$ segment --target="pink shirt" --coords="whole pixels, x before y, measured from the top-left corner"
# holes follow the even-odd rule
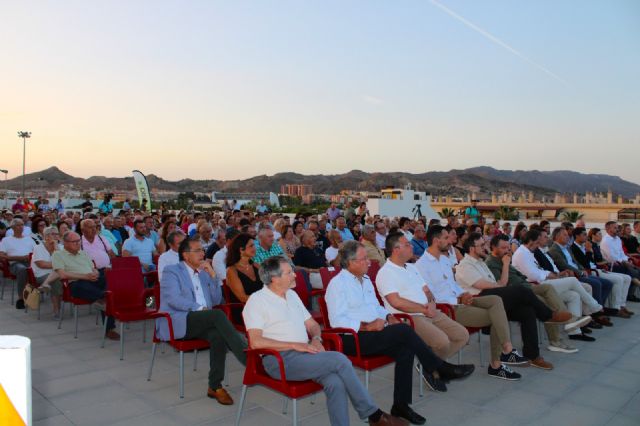
[[[97,269],[101,269],[107,267],[111,265],[109,256],[107,252],[108,242],[104,241],[99,235],[95,235],[93,243],[90,243],[83,235],[81,240],[82,246],[82,250],[86,252],[89,256],[95,263]]]

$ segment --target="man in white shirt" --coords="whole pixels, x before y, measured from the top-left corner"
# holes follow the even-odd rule
[[[615,221],[610,221],[605,224],[605,232],[601,243],[600,244],[602,254],[606,261],[612,265],[611,271],[619,273],[624,273],[632,278],[632,283],[636,286],[640,286],[640,269],[634,266],[627,255],[624,252],[621,239],[618,235],[618,225]],[[633,294],[634,288],[632,285],[629,290],[629,295]]]
[[[239,235],[239,231],[232,229],[226,232],[226,241],[224,246],[214,254],[212,261],[213,268],[215,272],[217,277],[221,280],[225,280],[227,273],[226,258],[228,251],[235,236]]]
[[[158,261],[158,279],[161,280],[163,272],[166,267],[170,265],[174,265],[179,263],[179,258],[178,249],[180,245],[185,238],[184,232],[178,231],[172,231],[167,235],[167,239],[169,246],[169,250],[160,255]]]
[[[339,249],[341,246],[343,241],[340,233],[336,230],[332,230],[328,232],[328,239],[330,243],[330,247],[325,250],[325,257],[329,265],[334,266],[338,266],[337,260]]]
[[[469,334],[464,326],[483,327],[491,326],[492,358],[488,373],[493,377],[509,380],[518,380],[521,376],[502,365],[500,358],[504,358],[506,364],[528,364],[527,360],[514,351],[509,338],[508,322],[500,298],[494,296],[477,298],[471,302],[476,305],[457,305],[455,309],[457,323],[437,309],[434,297],[426,283],[414,265],[408,262],[413,256],[413,247],[402,233],[398,232],[387,236],[387,252],[392,254],[377,274],[376,285],[387,309],[393,313],[408,313],[412,315],[416,332],[434,351],[440,358],[445,359],[457,352],[468,342]],[[508,362],[511,357],[520,359],[516,362]],[[492,317],[495,318],[496,326],[492,325]],[[504,355],[500,356],[503,349]]]
[[[0,242],[0,258],[9,262],[10,272],[16,276],[18,296],[16,303],[16,309],[24,309],[24,301],[22,296],[27,280],[27,270],[29,266],[29,256],[33,251],[35,247],[35,243],[33,239],[23,233],[25,228],[23,220],[15,217],[10,223],[11,227],[12,235],[4,237]]]
[[[101,236],[97,234],[97,227],[95,221],[92,219],[85,219],[80,222],[81,236],[81,250],[85,251],[94,262],[97,269],[100,270],[111,266],[111,258],[115,256],[108,242],[104,240]]]
[[[409,405],[411,401],[413,361],[416,356],[423,367],[423,377],[430,389],[445,392],[447,387],[443,381],[465,377],[472,373],[474,369],[473,365],[452,365],[438,358],[410,326],[402,323],[379,304],[371,281],[367,275],[369,264],[364,246],[357,241],[348,241],[343,244],[339,254],[341,272],[332,279],[327,287],[326,298],[330,327],[352,329],[358,335],[361,355],[388,355],[396,361],[392,415],[405,418],[414,424],[423,424],[427,420],[413,411]],[[355,339],[351,334],[341,335],[345,354],[356,355]],[[435,371],[439,377],[434,376]]]
[[[384,250],[385,248],[385,244],[387,233],[387,228],[383,220],[379,220],[373,225],[375,226],[376,234],[376,244],[380,249]]]
[[[259,272],[264,287],[250,296],[243,311],[243,315],[251,349],[271,349],[279,352],[283,362],[287,380],[299,381],[312,380],[324,386],[331,425],[349,425],[348,399],[351,401],[360,418],[369,420],[369,424],[378,425],[406,425],[406,422],[382,412],[376,405],[358,378],[348,358],[340,352],[324,351],[320,326],[311,316],[296,293],[291,289],[295,287],[295,274],[285,257],[271,257],[262,262]],[[280,366],[276,356],[268,355],[263,357],[262,362],[267,374],[276,379],[280,379]],[[241,402],[242,407],[246,393],[246,385],[243,390]]]
[[[536,319],[546,322],[558,323],[565,322],[571,318],[571,314],[567,312],[553,312],[536,297],[531,290],[523,287],[506,287],[506,278],[502,283],[497,283],[494,276],[481,259],[465,255],[464,266],[462,262],[457,266],[455,280],[449,264],[444,258],[444,253],[449,244],[449,236],[445,228],[439,225],[430,226],[427,235],[427,240],[429,247],[418,261],[416,266],[434,294],[437,302],[444,303],[456,304],[459,296],[466,292],[483,296],[493,295],[499,296],[502,300],[507,317],[510,321],[520,322],[523,345],[523,355],[530,360],[530,365],[550,371],[554,366],[545,360],[540,354],[538,343],[537,324]],[[480,238],[473,242],[473,248],[468,251],[484,250],[485,242],[480,234]]]

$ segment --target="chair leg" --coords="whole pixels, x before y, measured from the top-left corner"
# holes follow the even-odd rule
[[[458,352],[457,356],[458,358],[458,364],[461,364],[462,362],[462,347]]]
[[[144,343],[146,343],[146,320],[143,320],[142,323],[143,336],[142,341]]]
[[[59,317],[58,324],[58,329],[61,329],[61,324],[63,319],[64,311],[64,302],[61,302]]]
[[[288,403],[289,399],[286,397],[285,396],[283,403],[283,408],[282,412],[283,414],[287,414]]]
[[[6,278],[3,277],[2,279],[0,293],[0,300],[3,300],[4,296],[4,291],[6,283]]]
[[[197,365],[198,353],[198,349],[194,350],[194,364],[193,371],[197,371]]]
[[[105,347],[105,343],[107,328],[107,321],[104,321],[102,337],[102,341],[101,348],[103,348]]]
[[[478,340],[480,359],[480,367],[483,367],[484,365],[483,359],[484,357],[482,347],[482,341],[481,332],[478,332]]]
[[[11,299],[11,305],[14,305],[15,297],[15,295],[17,291],[16,284],[17,286],[17,280],[12,280],[12,284]]]
[[[368,370],[365,370],[365,387],[367,390],[369,389],[370,373]]]
[[[120,325],[120,360],[123,360],[124,352],[124,324],[121,320]]]
[[[184,398],[184,352],[180,350],[179,357],[179,394],[180,398]]]
[[[228,387],[229,387],[228,373],[228,369],[225,367],[223,379],[223,386]]]
[[[298,422],[297,403],[297,399],[293,399],[293,426],[297,426]]]
[[[235,426],[239,426],[242,413],[243,407],[248,389],[248,385],[243,385],[240,401],[238,405],[238,408],[236,417]]]
[[[73,308],[75,324],[74,338],[78,339],[77,338],[78,322],[78,306],[76,305],[75,304]]]
[[[157,343],[153,343],[152,347],[151,360],[148,371],[147,381],[150,381],[151,379],[152,371],[154,364],[157,347]]]
[[[422,397],[424,396],[424,380],[422,379],[423,377],[423,368],[422,364],[418,363],[419,369],[419,374],[420,376],[418,382],[419,380],[419,396]]]
[[[38,305],[37,320],[41,321],[41,311],[40,306],[41,308],[41,303],[39,304]]]

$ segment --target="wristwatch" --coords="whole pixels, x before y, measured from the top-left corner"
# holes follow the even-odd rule
[[[319,335],[315,335],[317,336],[313,336],[311,340],[317,340],[321,343],[323,343],[323,340],[321,336]]]

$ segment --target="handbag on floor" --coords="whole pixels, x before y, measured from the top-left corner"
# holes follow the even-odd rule
[[[30,309],[34,310],[38,310],[40,303],[40,297],[41,297],[39,289],[34,287],[27,283],[23,292],[23,299],[26,306]]]

